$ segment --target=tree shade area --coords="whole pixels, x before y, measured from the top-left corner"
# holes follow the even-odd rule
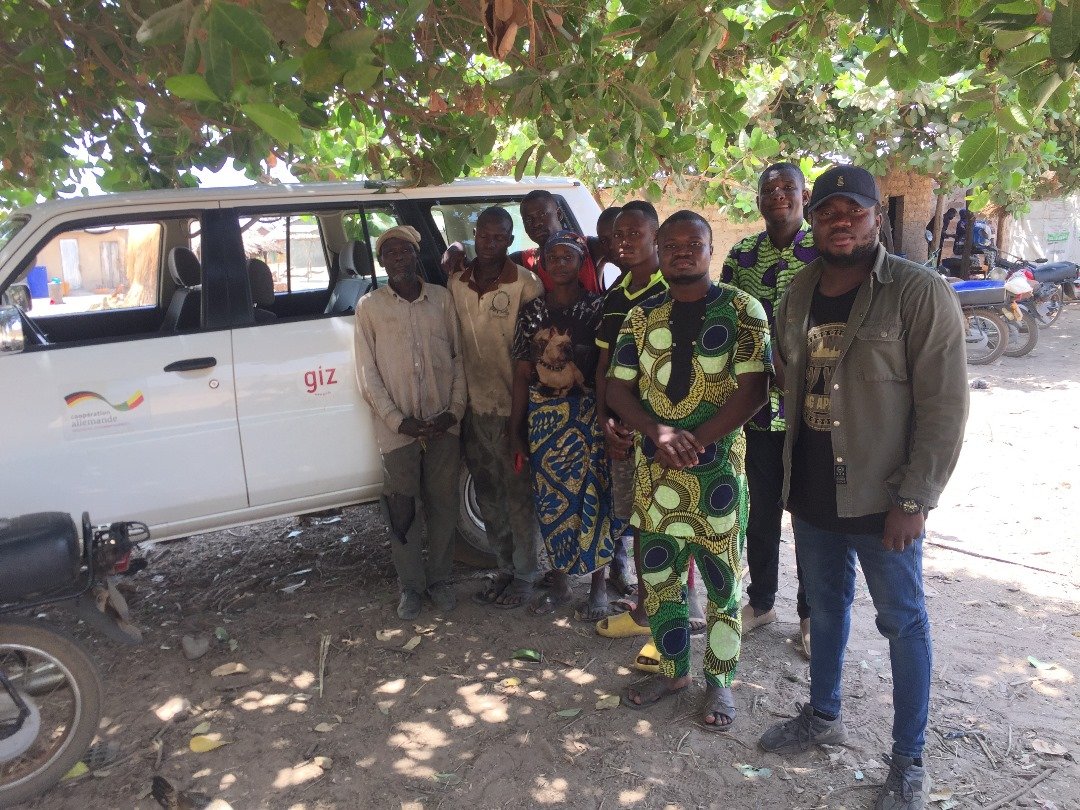
[[[655,198],[670,183],[724,209],[748,205],[743,191],[766,163],[777,158],[818,165],[836,159],[853,161],[879,174],[900,167],[973,188],[973,209],[992,201],[1013,211],[1033,197],[1080,187],[1076,64],[1080,57],[1080,0],[753,0],[747,3],[664,0],[536,2],[532,0],[165,0],[0,0],[4,31],[0,101],[0,198],[12,205],[73,188],[78,171],[99,168],[99,185],[107,190],[195,185],[193,168],[219,169],[231,157],[254,179],[282,160],[301,179],[397,179],[424,184],[487,172],[576,174],[593,183],[646,189]]]

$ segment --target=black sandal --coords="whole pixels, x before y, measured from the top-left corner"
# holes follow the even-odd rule
[[[732,696],[730,687],[723,687],[708,685],[706,692],[704,705],[705,709],[702,717],[701,724],[707,731],[715,733],[724,733],[730,731],[736,718],[737,710]],[[718,721],[722,718],[727,718],[728,722],[724,723]],[[709,717],[713,718],[713,722],[708,721]]]

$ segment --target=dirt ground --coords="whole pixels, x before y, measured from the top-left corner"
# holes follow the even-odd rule
[[[728,735],[709,734],[696,723],[703,688],[647,711],[600,707],[638,677],[630,666],[642,640],[604,640],[568,615],[545,618],[481,608],[467,601],[482,572],[457,568],[460,608],[443,618],[427,607],[418,622],[402,623],[392,614],[396,599],[386,536],[375,508],[347,509],[336,522],[280,521],[150,548],[150,569],[125,583],[135,618],[147,631],[144,645],[126,649],[82,632],[100,661],[108,696],[102,736],[120,743],[121,759],[101,772],[65,782],[30,806],[41,808],[154,808],[148,789],[155,774],[242,808],[618,808],[871,808],[890,745],[890,679],[887,645],[874,629],[872,604],[860,580],[845,670],[845,710],[851,743],[785,760],[756,750],[759,733],[807,698],[808,666],[789,641],[796,628],[793,547],[786,529],[778,622],[747,637],[735,690],[739,709],[736,729]],[[1079,507],[1073,485],[1080,486],[1080,307],[1074,307],[1042,337],[1033,355],[968,370],[988,386],[971,392],[971,414],[959,469],[930,522],[924,574],[936,648],[927,761],[934,780],[934,807],[1080,808],[1080,689]],[[196,661],[185,660],[180,639],[188,633],[208,636],[212,649]],[[188,743],[198,730],[230,744],[195,754]],[[189,713],[167,724],[157,716],[177,698],[191,705]],[[522,646],[543,652],[539,664],[510,660]],[[212,669],[241,662],[246,673],[214,677]],[[997,803],[1026,786],[1022,797]]]

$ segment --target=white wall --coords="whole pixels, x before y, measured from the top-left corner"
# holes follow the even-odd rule
[[[1050,261],[1067,260],[1080,263],[1080,192],[1064,198],[1033,202],[1030,211],[1021,218],[1010,217],[1006,220],[1004,249],[1014,254],[1030,259],[1044,257]]]

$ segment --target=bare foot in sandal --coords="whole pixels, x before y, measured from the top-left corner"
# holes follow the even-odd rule
[[[641,686],[631,686],[627,688],[622,698],[622,704],[636,710],[648,706],[653,705],[666,698],[684,691],[692,682],[692,677],[688,675],[673,679],[663,675],[657,675],[645,681]]]
[[[704,703],[702,722],[707,730],[715,732],[726,732],[731,728],[736,716],[736,709],[730,687],[722,687],[709,684],[707,688]]]
[[[475,603],[487,606],[493,605],[498,599],[502,593],[513,580],[513,576],[508,573],[504,572],[498,574],[492,579],[488,583],[484,588],[473,594],[472,599]]]
[[[532,584],[524,580],[515,578],[510,584],[506,586],[492,604],[492,607],[503,609],[511,609],[519,607],[527,601],[534,593]]]

